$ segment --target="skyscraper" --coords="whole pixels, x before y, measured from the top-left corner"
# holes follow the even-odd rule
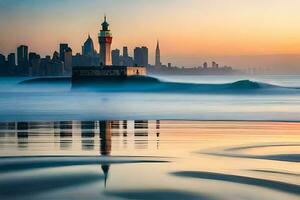
[[[122,56],[120,61],[121,65],[127,66],[131,66],[135,63],[134,62],[133,58],[129,56],[128,49],[127,45],[126,47],[125,45],[123,48],[123,56]]]
[[[65,50],[64,57],[64,71],[67,75],[71,74],[72,68],[72,50],[69,46],[69,48]]]
[[[17,50],[17,56],[18,66],[22,67],[26,67],[28,64],[28,46],[22,45],[18,47]]]
[[[0,67],[4,67],[6,59],[4,55],[0,54]],[[1,70],[1,69],[0,68],[0,70]]]
[[[125,58],[126,56],[126,59],[129,55],[128,54],[128,48],[129,47],[125,46],[123,48],[123,57]]]
[[[30,66],[29,75],[35,76],[39,76],[40,74],[40,69],[41,59],[40,55],[37,54],[33,52],[30,52],[29,55],[29,64]]]
[[[66,50],[67,48],[68,50],[68,44],[64,43],[61,43],[60,45],[59,52],[59,56],[60,60],[64,62],[64,54]]]
[[[121,65],[120,64],[120,50],[118,49],[113,49],[111,55],[112,53],[112,65],[117,66]]]
[[[112,65],[111,56],[111,51],[112,35],[109,29],[109,25],[106,19],[106,16],[104,16],[104,22],[100,25],[102,25],[102,30],[100,30],[99,36],[98,36],[100,48],[100,65],[102,65],[107,66]]]
[[[134,50],[134,64],[138,66],[142,66],[147,67],[148,65],[148,48],[144,46],[142,47],[136,47]]]
[[[140,47],[136,47],[134,50],[134,65],[139,66],[141,65],[142,61],[142,51]]]
[[[155,58],[155,66],[161,66],[160,56],[160,52],[159,41],[157,41],[156,51]]]
[[[16,66],[15,53],[10,53],[8,56],[8,63],[9,67],[12,67]]]
[[[88,37],[84,44],[82,48],[82,55],[87,56],[94,56],[95,51],[93,41],[91,37],[90,36],[89,34]]]
[[[142,65],[141,66],[147,67],[149,63],[148,60],[148,48],[144,46],[142,48],[141,46],[142,54]]]

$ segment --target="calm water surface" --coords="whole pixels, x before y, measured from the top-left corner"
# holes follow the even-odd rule
[[[241,199],[300,200],[300,124],[289,122],[262,122],[184,121],[144,120],[129,121],[62,121],[6,122],[0,123],[0,199],[186,199],[225,200]]]

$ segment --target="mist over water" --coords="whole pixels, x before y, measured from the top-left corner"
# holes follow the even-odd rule
[[[99,86],[87,87],[77,90],[72,89],[71,80],[38,82],[33,84],[21,84],[19,83],[29,78],[0,78],[0,121],[45,120],[88,120],[111,119],[168,119],[201,120],[263,120],[296,121],[300,119],[300,89],[300,76],[258,76],[254,77],[236,76],[169,76],[167,77],[158,77],[159,83],[154,86],[150,83],[144,88],[137,91],[132,91],[132,88],[138,88],[142,84],[134,83],[126,88],[115,86],[112,88],[116,91],[111,90],[109,86]],[[134,87],[135,84],[139,86]]]

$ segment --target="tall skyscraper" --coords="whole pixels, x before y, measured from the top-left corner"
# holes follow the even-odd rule
[[[144,47],[136,47],[134,50],[134,64],[138,66],[142,66],[147,67],[148,65],[148,48],[143,46]]]
[[[142,65],[141,66],[147,67],[149,63],[148,60],[148,48],[144,46],[142,48],[141,46],[142,54]]]
[[[4,67],[5,65],[5,63],[6,59],[4,55],[0,54],[0,67]],[[0,70],[1,70],[1,69],[0,68]]]
[[[129,56],[128,52],[128,48],[129,47],[125,46],[123,48],[123,57],[126,58]]]
[[[72,50],[69,46],[69,48],[65,50],[64,57],[64,72],[68,75],[70,75],[72,71]]]
[[[159,41],[157,41],[156,51],[155,58],[155,66],[161,66],[160,56],[160,52]]]
[[[64,62],[64,53],[66,50],[67,48],[68,50],[68,44],[66,43],[61,43],[59,47],[60,47],[59,50],[59,56],[60,60]]]
[[[99,36],[98,36],[100,48],[100,65],[105,65],[103,66],[112,65],[111,56],[111,51],[112,35],[109,29],[109,25],[106,19],[106,16],[104,16],[104,21],[102,24],[102,30],[100,30]]]
[[[84,44],[82,48],[82,55],[87,56],[94,56],[95,51],[93,41],[91,37],[90,36],[89,34],[88,37]]]
[[[136,47],[134,50],[134,65],[139,66],[141,66],[142,60],[142,51],[140,47]]]
[[[120,50],[119,49],[116,49],[112,50],[112,65],[117,66],[121,65],[120,64]]]
[[[29,75],[35,76],[39,76],[40,74],[40,69],[41,59],[40,55],[37,54],[33,52],[30,52],[29,55],[29,64],[30,66]]]
[[[17,56],[18,66],[22,67],[26,67],[28,64],[28,46],[22,45],[18,47],[17,50]]]
[[[8,56],[8,63],[9,67],[12,67],[16,66],[15,53],[10,53]]]

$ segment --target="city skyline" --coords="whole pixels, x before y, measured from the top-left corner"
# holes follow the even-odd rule
[[[171,62],[179,66],[197,66],[205,60],[216,60],[221,63],[225,59],[229,60],[227,64],[236,63],[237,67],[247,67],[244,60],[237,62],[239,58],[232,61],[227,58],[249,55],[253,56],[272,55],[282,55],[283,60],[286,55],[297,57],[300,52],[300,29],[297,25],[300,19],[297,13],[297,6],[300,2],[293,0],[289,0],[290,4],[280,0],[272,1],[268,0],[260,1],[227,1],[221,0],[217,2],[208,0],[196,1],[191,0],[187,1],[139,1],[133,0],[125,2],[116,0],[107,2],[90,0],[83,3],[78,1],[46,1],[26,0],[21,2],[17,1],[9,1],[1,0],[0,24],[4,31],[0,32],[0,53],[5,54],[15,51],[15,47],[24,44],[30,46],[32,51],[40,52],[42,56],[51,55],[53,51],[57,49],[57,44],[64,42],[70,44],[74,52],[80,52],[81,44],[90,33],[92,40],[97,41],[97,35],[100,20],[104,13],[108,14],[109,21],[113,24],[114,33],[116,37],[112,45],[112,49],[128,46],[132,55],[134,47],[145,46],[149,47],[150,63],[154,62],[156,39],[160,39],[163,63]],[[297,66],[300,61],[295,61],[290,65]],[[41,34],[45,37],[37,37]],[[97,43],[94,49],[98,49]],[[264,65],[263,61],[258,65]]]

